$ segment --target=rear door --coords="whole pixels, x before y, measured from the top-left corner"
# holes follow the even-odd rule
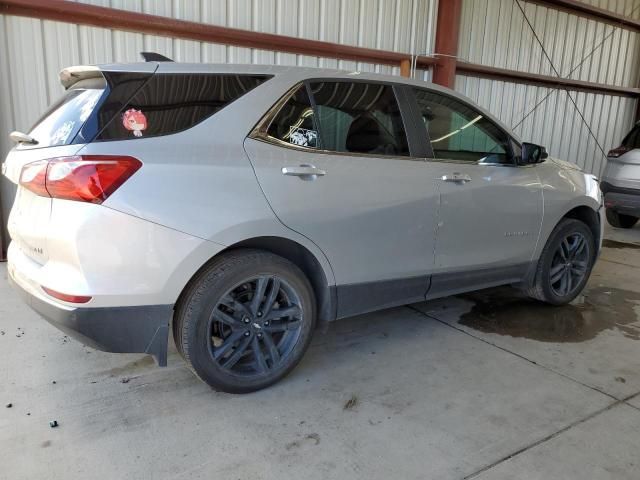
[[[423,156],[413,145],[410,133],[414,127],[402,116],[406,108],[401,90],[389,84],[359,81],[330,81],[322,80],[300,85],[274,109],[273,113],[244,144],[266,196],[276,214],[284,224],[315,242],[327,256],[332,266],[338,286],[338,315],[343,316],[423,298],[428,284],[428,275],[432,269],[438,198],[435,180],[428,174]]]
[[[431,148],[433,152],[427,163],[439,182],[441,201],[437,239],[435,247],[435,264],[430,295],[441,295],[481,287],[521,280],[529,268],[538,238],[542,219],[542,190],[535,166],[518,166],[516,162],[519,146],[502,128],[476,108],[452,96],[431,90],[415,88],[415,104],[419,113]]]

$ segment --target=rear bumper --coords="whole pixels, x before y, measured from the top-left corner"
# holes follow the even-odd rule
[[[159,366],[167,366],[168,334],[173,305],[163,305],[90,308],[71,308],[62,305],[57,306],[39,297],[22,286],[9,267],[9,281],[17,290],[27,304],[47,321],[68,335],[87,345],[102,351],[118,353],[145,353],[154,356]]]
[[[640,216],[640,190],[616,186],[606,182],[602,182],[601,189],[604,194],[604,203],[606,208],[610,208],[620,213],[636,216]]]

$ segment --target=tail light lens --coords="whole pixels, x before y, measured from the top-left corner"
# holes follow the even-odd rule
[[[41,196],[100,204],[104,201],[142,166],[141,162],[133,157],[125,156],[90,155],[79,155],[81,156],[62,157],[30,163],[24,166],[21,173],[20,184],[29,190]]]
[[[630,149],[624,146],[621,146],[616,148],[609,151],[607,155],[609,157],[617,158],[619,157],[630,150]]]

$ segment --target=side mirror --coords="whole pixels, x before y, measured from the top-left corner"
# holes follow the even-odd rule
[[[522,144],[522,152],[521,163],[526,165],[527,164],[535,164],[543,162],[548,156],[548,154],[545,147],[538,145],[526,142]]]

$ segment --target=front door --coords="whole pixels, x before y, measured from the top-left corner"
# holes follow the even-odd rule
[[[515,159],[519,147],[495,122],[473,107],[449,95],[424,89],[414,89],[415,101],[422,117],[433,153],[429,162],[439,183],[441,202],[435,254],[434,273],[430,295],[438,295],[522,280],[530,265],[540,231],[543,212],[542,190],[535,166],[517,166]]]
[[[278,218],[287,226],[312,240],[325,253],[333,268],[338,288],[338,316],[345,316],[387,306],[423,299],[428,286],[428,276],[432,270],[438,198],[436,180],[429,175],[424,159],[413,155],[408,142],[394,87],[388,84],[351,81],[319,81],[301,85],[272,119],[245,142],[245,147],[265,195]]]

